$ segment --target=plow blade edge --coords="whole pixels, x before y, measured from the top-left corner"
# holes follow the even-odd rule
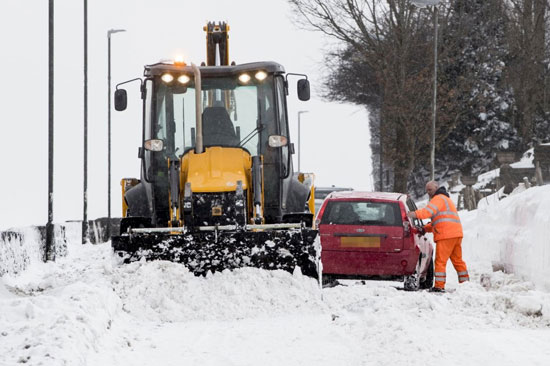
[[[222,231],[179,234],[151,233],[144,233],[116,236],[112,237],[112,246],[115,252],[123,258],[126,263],[140,260],[144,258],[148,260],[166,260],[183,264],[193,273],[198,276],[213,272],[244,267],[253,267],[270,270],[281,269],[292,273],[298,265],[304,275],[317,278],[318,274],[319,249],[315,239],[318,231],[310,229],[295,229],[289,230],[226,232]]]

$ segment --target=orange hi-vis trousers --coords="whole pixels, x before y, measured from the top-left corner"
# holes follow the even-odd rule
[[[461,246],[462,238],[452,238],[446,239],[438,240],[436,244],[435,267],[435,286],[433,287],[444,289],[446,281],[446,265],[449,259],[449,257],[458,274],[458,278],[460,283],[467,281],[469,281],[469,276],[466,264],[462,258],[462,250]]]

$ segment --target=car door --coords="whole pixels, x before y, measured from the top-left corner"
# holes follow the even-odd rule
[[[319,226],[323,251],[350,251],[384,253],[400,252],[403,248],[403,227],[400,207],[398,202],[375,200],[330,200],[326,205]]]
[[[426,270],[432,257],[433,253],[433,246],[428,238],[418,230],[411,230],[413,234],[413,241],[411,245],[415,245],[419,247],[421,253],[421,257],[420,266],[419,272],[423,274]],[[416,205],[412,199],[408,198],[406,203],[409,211],[415,211],[418,209]],[[424,223],[421,219],[415,218],[411,220],[413,225],[417,228],[423,228]]]

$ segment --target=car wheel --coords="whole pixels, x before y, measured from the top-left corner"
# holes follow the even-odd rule
[[[325,288],[327,287],[328,288],[338,285],[338,281],[334,277],[327,275],[322,275],[322,287]]]
[[[409,291],[415,291],[419,290],[420,286],[420,275],[419,271],[420,269],[421,257],[419,257],[416,267],[415,272],[411,275],[405,276],[404,279],[404,290]]]
[[[423,289],[429,289],[433,287],[434,279],[434,263],[433,258],[430,260],[426,274],[426,278],[420,281],[420,288]]]

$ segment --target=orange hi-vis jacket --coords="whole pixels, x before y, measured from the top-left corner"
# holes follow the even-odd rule
[[[415,211],[417,218],[422,219],[426,219],[431,218],[431,223],[427,224],[424,228],[426,231],[434,233],[434,241],[453,238],[462,238],[463,234],[461,222],[455,206],[450,198],[443,194],[435,194],[425,208]]]

